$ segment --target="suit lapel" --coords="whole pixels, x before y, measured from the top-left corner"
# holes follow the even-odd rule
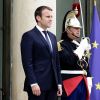
[[[35,29],[34,27],[35,32],[38,36],[36,37],[38,37],[37,41],[38,39],[42,41],[41,42],[45,45],[46,49],[50,52],[49,46],[48,45],[45,39],[42,35],[40,31],[35,27]]]

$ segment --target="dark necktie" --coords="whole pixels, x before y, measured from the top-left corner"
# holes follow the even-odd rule
[[[45,33],[45,38],[49,47],[50,51],[52,51],[51,45],[49,39],[47,35],[48,34],[47,31],[43,31],[44,35]]]

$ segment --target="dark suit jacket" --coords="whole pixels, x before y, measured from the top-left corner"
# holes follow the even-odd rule
[[[30,85],[34,83],[38,83],[42,91],[43,90],[47,90],[51,88],[51,86],[53,83],[54,81],[54,85],[55,83],[57,87],[58,84],[62,84],[61,83],[60,68],[58,55],[57,44],[56,37],[50,32],[48,32],[48,34],[52,43],[53,50],[52,54],[50,51],[48,45],[46,41],[40,32],[35,26],[33,29],[23,34],[21,42],[21,50],[22,62],[26,77],[25,81],[24,90],[27,91],[31,89]]]

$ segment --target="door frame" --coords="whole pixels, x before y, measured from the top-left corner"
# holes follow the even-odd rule
[[[2,66],[3,64],[2,71],[2,86],[3,90],[2,95],[2,100],[10,100],[10,83],[11,85],[10,78],[10,70],[11,66],[10,55],[10,33],[11,35],[10,30],[11,16],[11,0],[3,0],[3,61]]]

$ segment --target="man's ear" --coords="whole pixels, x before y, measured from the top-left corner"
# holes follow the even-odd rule
[[[41,17],[40,16],[36,16],[37,21],[40,21],[41,19]]]

